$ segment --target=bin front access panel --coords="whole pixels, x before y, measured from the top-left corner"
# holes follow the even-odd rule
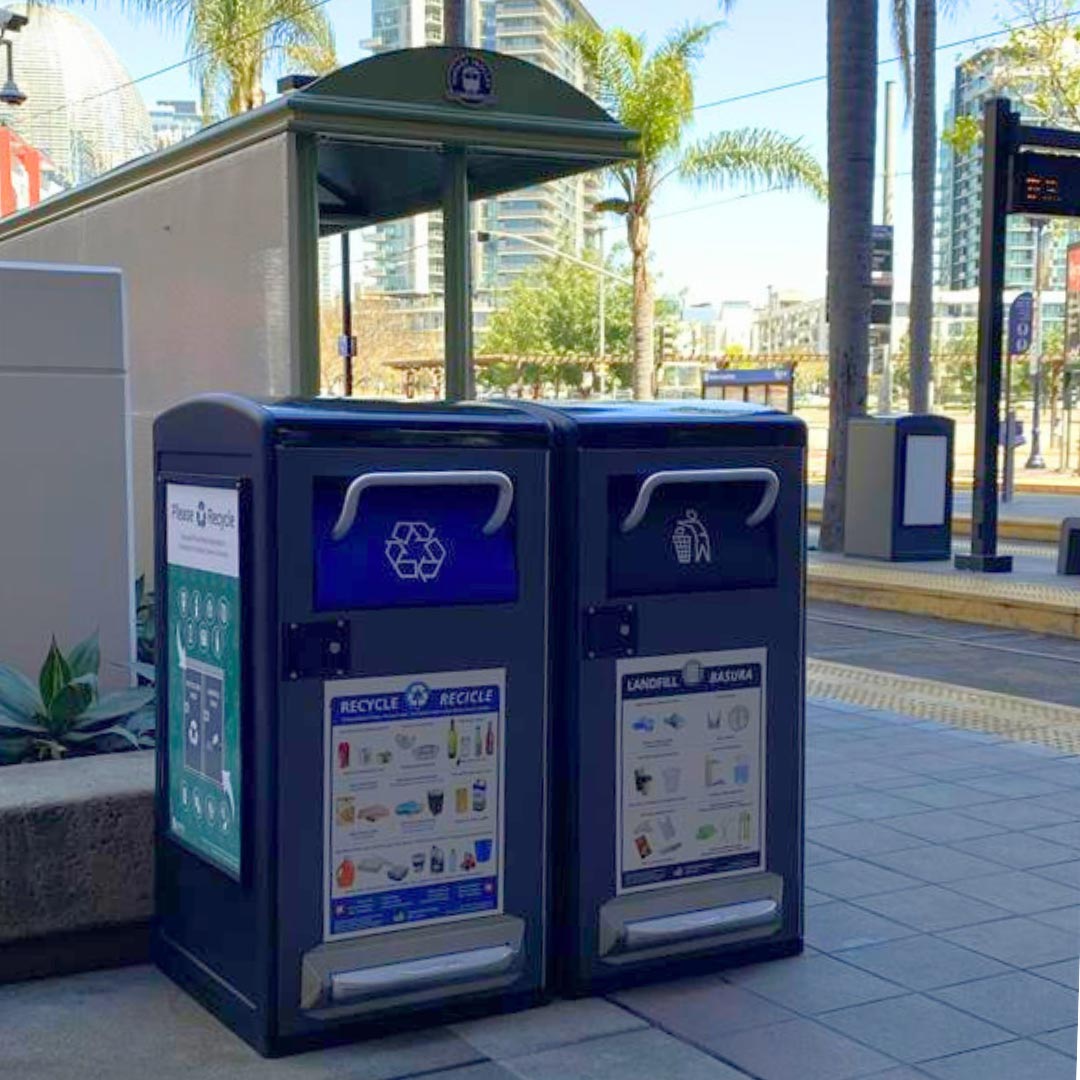
[[[556,909],[555,970],[561,990],[577,993],[798,951],[802,945],[804,488],[805,429],[800,420],[753,406],[717,402],[661,406],[567,406],[535,409],[553,420],[557,439],[554,481],[559,588],[555,635],[559,643],[553,725],[555,839],[552,848]]]
[[[162,968],[264,1054],[346,1037],[533,1002],[543,987],[545,953],[546,673],[548,431],[537,419],[496,406],[405,406],[324,402],[265,405],[221,395],[182,404],[156,424],[159,736],[155,956]]]

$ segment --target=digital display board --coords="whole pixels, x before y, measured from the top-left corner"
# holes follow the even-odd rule
[[[1023,152],[1012,157],[1011,196],[1009,212],[1039,215],[1080,216],[1080,156],[1029,152]]]

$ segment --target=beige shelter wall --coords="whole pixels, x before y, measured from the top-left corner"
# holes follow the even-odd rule
[[[299,381],[291,343],[293,331],[289,177],[293,162],[289,135],[280,134],[0,242],[0,260],[115,266],[123,270],[128,300],[137,571],[152,577],[153,484],[152,425],[159,412],[193,395],[213,391],[232,391],[257,396],[280,396],[298,392]]]
[[[35,679],[53,634],[65,651],[97,630],[102,654],[101,682],[107,689],[130,685],[135,654],[129,459],[128,380],[124,325],[124,284],[120,272],[111,269],[0,262],[0,655],[0,662],[15,665]]]

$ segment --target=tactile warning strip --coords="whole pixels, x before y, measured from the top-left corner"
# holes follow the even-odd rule
[[[961,728],[996,734],[1010,739],[1039,743],[1066,752],[1080,754],[1080,709],[1062,705],[826,661],[807,658],[807,695],[812,698],[836,700],[866,708],[937,721]]]

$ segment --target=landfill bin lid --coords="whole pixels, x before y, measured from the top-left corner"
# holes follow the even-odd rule
[[[195,397],[160,414],[155,423],[157,438],[181,432],[190,433],[194,425],[207,451],[227,450],[239,428],[269,443],[285,445],[402,445],[419,446],[448,445],[493,446],[549,445],[551,439],[549,423],[509,403],[464,403],[373,401],[335,398],[260,400],[232,394],[209,394]]]
[[[734,401],[690,400],[635,402],[590,402],[512,403],[524,411],[548,418],[558,437],[582,446],[657,447],[683,445],[772,446],[783,445],[804,447],[806,443],[806,425],[801,419],[768,406]]]

